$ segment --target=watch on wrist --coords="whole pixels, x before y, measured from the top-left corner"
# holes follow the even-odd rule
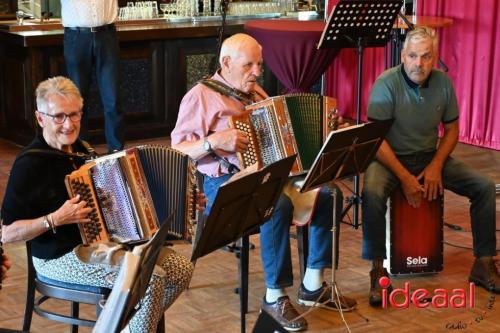
[[[212,147],[209,141],[208,142],[208,137],[205,137],[204,139],[203,146],[204,150],[208,152],[212,152]]]

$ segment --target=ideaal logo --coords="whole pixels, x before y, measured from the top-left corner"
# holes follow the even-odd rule
[[[378,282],[382,288],[382,307],[387,309],[388,303],[394,308],[401,309],[408,309],[411,303],[418,308],[425,308],[431,306],[435,308],[447,308],[450,306],[453,308],[475,308],[475,284],[470,282],[468,290],[462,289],[453,289],[450,293],[448,290],[441,288],[437,288],[432,292],[426,289],[421,288],[417,289],[410,294],[410,282],[404,282],[404,288],[396,288],[388,295],[388,288],[391,283],[390,279],[387,277],[381,277]],[[402,296],[402,301],[397,303],[396,299],[397,296]]]
[[[460,288],[449,291],[445,289],[441,288],[434,289],[432,293],[426,289],[421,288],[414,291],[410,294],[410,283],[405,281],[404,288],[395,288],[392,292],[388,294],[388,288],[391,284],[389,277],[381,277],[378,282],[382,288],[382,307],[387,308],[389,303],[393,308],[400,309],[407,309],[410,305],[410,301],[416,308],[425,308],[431,306],[435,308],[447,308],[450,306],[453,308],[467,308],[471,309],[475,308],[475,284],[470,282],[468,290]],[[491,292],[486,305],[486,309],[477,314],[469,321],[448,322],[445,326],[446,329],[453,330],[464,330],[473,325],[478,324],[486,318],[487,310],[492,311],[495,301],[495,295]],[[399,303],[395,300],[398,295],[402,296],[403,300]]]

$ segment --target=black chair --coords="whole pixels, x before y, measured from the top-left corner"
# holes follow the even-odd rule
[[[42,317],[55,321],[66,323],[71,325],[70,333],[78,333],[78,326],[82,326],[93,327],[102,310],[105,301],[112,290],[108,288],[66,283],[50,279],[36,274],[31,255],[31,248],[29,242],[26,242],[28,270],[28,284],[23,325],[23,332],[29,332],[31,325],[33,311]],[[70,316],[65,315],[53,312],[41,307],[43,303],[52,298],[70,302]],[[79,317],[79,303],[92,304],[96,305],[96,320],[83,319]],[[165,333],[165,321],[163,315],[157,327],[157,333]],[[41,295],[35,299],[35,291],[38,291]]]
[[[295,225],[296,231],[295,235],[291,235],[292,238],[296,238],[297,242],[297,246],[299,262],[300,274],[300,281],[302,281],[306,271],[308,254],[309,248],[309,224],[301,226]]]
[[[32,317],[33,311],[39,315],[50,320],[66,323],[71,325],[71,332],[74,333],[78,332],[78,326],[87,326],[91,327],[95,325],[95,320],[84,319],[79,317],[79,303],[94,304],[96,307],[96,318],[100,315],[101,309],[100,302],[105,300],[111,291],[111,289],[75,284],[65,283],[46,278],[37,274],[33,265],[31,250],[31,244],[26,242],[28,270],[28,284],[23,327],[23,331],[29,331],[31,326]],[[50,311],[42,307],[42,304],[51,298],[69,301],[71,307],[70,316]],[[35,299],[35,291],[38,291],[41,295]]]

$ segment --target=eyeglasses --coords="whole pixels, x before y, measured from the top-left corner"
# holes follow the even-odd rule
[[[40,113],[46,116],[47,116],[51,117],[56,124],[63,124],[66,120],[68,118],[73,122],[75,122],[80,121],[82,116],[82,112],[75,112],[68,114],[63,113],[59,113],[54,115],[39,111],[38,112]]]

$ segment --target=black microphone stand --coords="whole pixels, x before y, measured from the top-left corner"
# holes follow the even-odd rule
[[[218,39],[216,53],[214,57],[211,62],[209,70],[210,70],[209,76],[210,75],[212,75],[217,69],[217,65],[219,58],[222,44],[224,36],[224,32],[226,25],[226,19],[229,2],[229,0],[221,0],[220,4],[220,8],[222,20],[221,21],[221,25],[218,30]]]

